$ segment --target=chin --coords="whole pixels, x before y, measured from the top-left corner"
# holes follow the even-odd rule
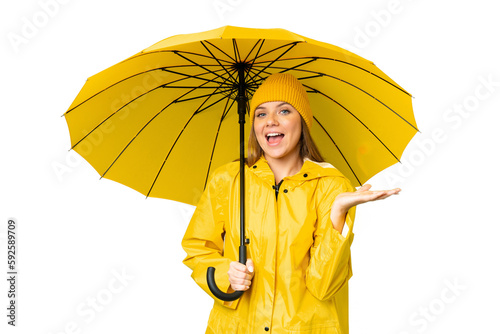
[[[279,152],[276,152],[268,153],[264,151],[265,153],[265,157],[268,158],[276,159],[280,159],[284,158],[288,156],[288,154]]]

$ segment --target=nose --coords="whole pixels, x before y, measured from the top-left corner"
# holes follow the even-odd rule
[[[278,116],[274,113],[270,113],[268,116],[266,122],[268,127],[269,126],[274,126],[278,125]]]

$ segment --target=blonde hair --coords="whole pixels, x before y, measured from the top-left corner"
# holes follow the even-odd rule
[[[301,137],[299,141],[300,149],[299,153],[301,158],[303,159],[307,158],[314,161],[319,162],[325,162],[312,138],[308,127],[301,115]],[[255,133],[253,121],[250,132],[248,144],[248,156],[246,161],[248,166],[254,165],[260,158],[264,153],[257,140]]]

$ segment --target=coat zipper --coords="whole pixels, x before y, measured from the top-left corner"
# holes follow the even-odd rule
[[[280,187],[283,183],[283,179],[277,184],[272,187],[275,191],[276,200],[275,207],[275,216],[276,228],[275,226],[276,234],[276,240],[275,245],[276,243],[275,252],[275,268],[274,275],[275,273],[274,285],[273,302],[271,318],[271,324],[269,325],[270,333],[272,333],[273,324],[275,307],[276,299],[277,276],[278,266],[278,243],[279,237],[278,239],[279,233],[279,214],[278,216],[279,201],[278,196]]]

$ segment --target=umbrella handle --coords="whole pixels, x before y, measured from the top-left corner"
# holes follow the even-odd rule
[[[243,295],[244,291],[235,291],[231,293],[226,293],[220,290],[217,285],[214,278],[215,274],[215,267],[208,267],[207,272],[207,282],[210,290],[214,296],[221,300],[226,301],[233,301],[239,298]],[[239,262],[246,265],[247,258],[247,254],[246,245],[243,243],[239,248]]]
[[[239,298],[243,295],[244,291],[237,291],[230,293],[226,293],[220,290],[217,285],[214,278],[215,272],[215,268],[210,266],[207,270],[207,280],[209,288],[213,295],[219,299],[225,301],[233,301]]]

